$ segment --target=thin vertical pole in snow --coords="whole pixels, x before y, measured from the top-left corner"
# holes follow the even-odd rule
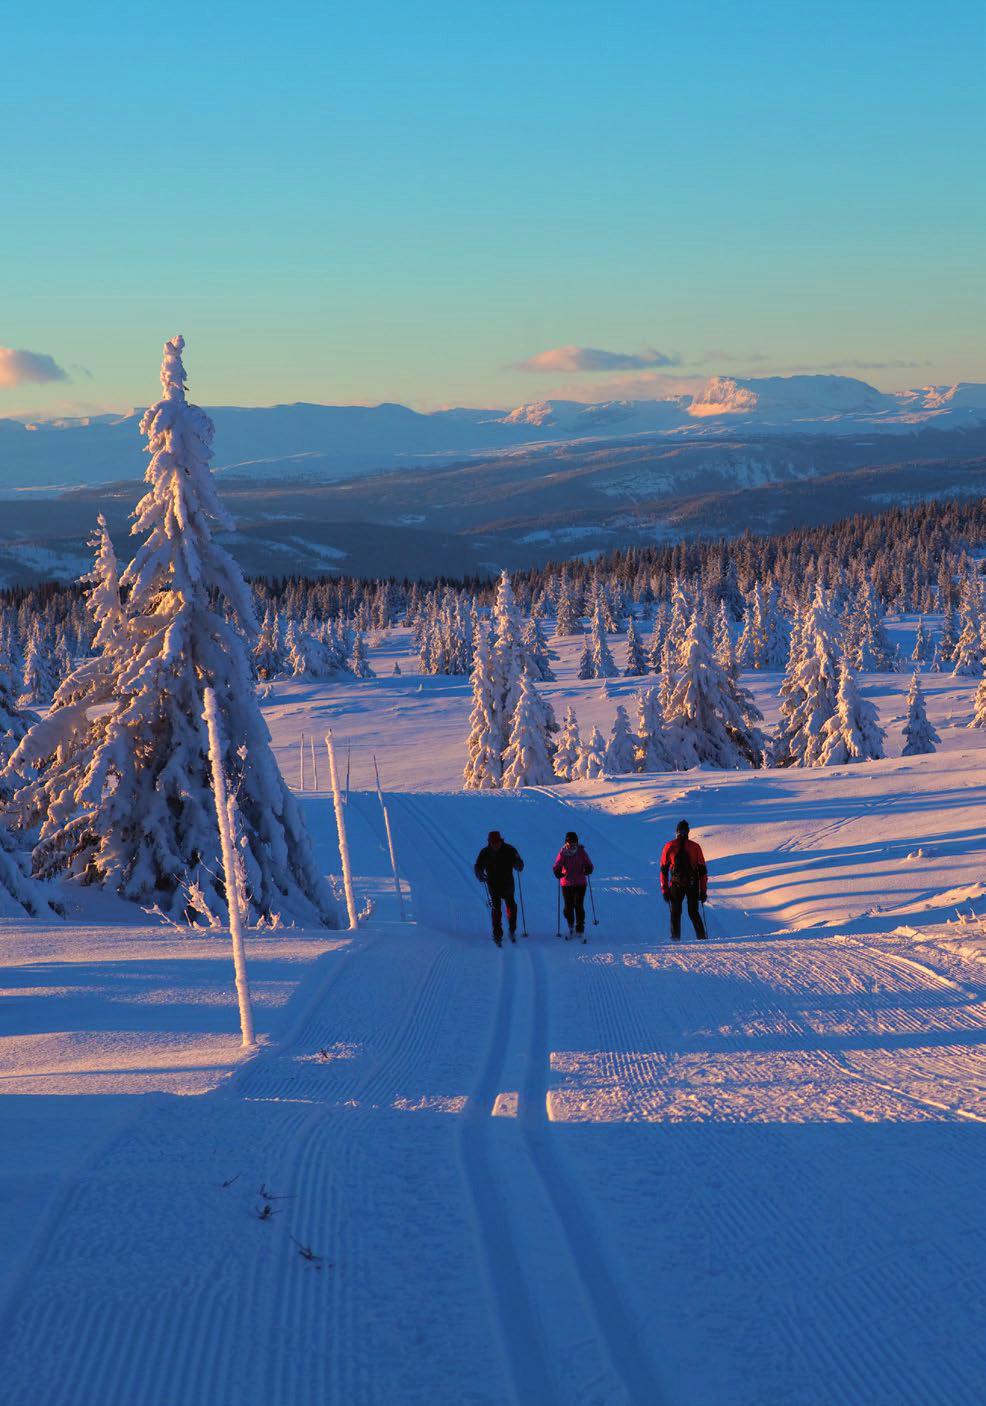
[[[302,732],[299,747],[300,773],[299,786],[300,791],[304,793],[305,787],[305,736]]]
[[[343,880],[350,930],[357,930],[358,920],[352,880],[352,875],[342,798],[339,785],[333,737],[330,729],[325,738],[329,764],[330,777],[343,875]]]
[[[318,775],[316,755],[315,741],[313,736],[309,738],[311,757],[313,784],[313,788],[316,792],[319,789],[318,784]]]
[[[345,801],[348,807],[350,792],[351,761],[352,753],[352,745],[350,741],[347,748],[346,788],[345,789]]]
[[[239,892],[232,829],[232,801],[228,796],[223,762],[217,700],[212,686],[204,689],[204,717],[207,723],[215,802],[220,836],[238,1004],[243,1046],[253,1048],[256,1044],[251,999],[247,975]]]
[[[389,854],[395,888],[400,905],[401,921],[406,921],[406,916],[402,890],[399,877],[395,849],[387,806],[383,795],[377,761],[374,754],[373,761],[377,792],[383,815]]]

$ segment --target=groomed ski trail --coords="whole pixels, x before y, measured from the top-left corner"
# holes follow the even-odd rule
[[[572,1403],[586,1400],[659,1406],[663,1399],[656,1371],[641,1346],[644,1328],[618,1281],[573,1184],[550,1145],[547,1109],[550,1050],[548,997],[541,935],[491,951],[498,966],[498,1003],[483,1077],[463,1119],[463,1165],[470,1185],[492,1302],[518,1402]],[[458,916],[468,912],[475,884],[471,859],[443,834],[416,799],[401,797],[405,816],[429,838],[441,863],[426,866],[426,884],[453,896],[449,912]]]

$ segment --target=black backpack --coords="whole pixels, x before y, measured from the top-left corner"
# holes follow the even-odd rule
[[[692,886],[695,878],[695,874],[688,848],[687,838],[682,838],[678,841],[672,857],[669,876],[671,886],[680,890],[686,890]]]

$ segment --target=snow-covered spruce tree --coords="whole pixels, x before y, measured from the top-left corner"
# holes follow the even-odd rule
[[[675,761],[670,751],[659,690],[656,685],[641,689],[634,695],[637,715],[637,730],[635,735],[634,770],[641,773],[675,770]]]
[[[464,773],[464,788],[468,790],[496,789],[500,786],[502,778],[502,755],[504,743],[495,704],[491,645],[485,630],[481,630],[476,642],[471,680],[473,702],[470,717],[470,729],[467,741],[467,761]]]
[[[503,570],[497,587],[492,618],[494,639],[492,661],[492,675],[495,705],[501,734],[505,746],[520,693],[520,684],[525,662],[521,620],[508,573]]]
[[[552,761],[552,731],[555,723],[549,705],[538,692],[529,672],[525,670],[521,678],[519,697],[512,721],[510,736],[503,758],[503,771],[502,784],[505,789],[516,789],[523,786],[544,785],[554,782],[555,776]]]
[[[845,635],[845,653],[851,668],[860,672],[885,672],[893,669],[893,650],[883,622],[883,615],[871,583],[865,580],[860,586],[848,611]]]
[[[959,613],[960,629],[954,652],[953,677],[982,677],[984,672],[984,642],[982,590],[978,577],[970,573],[963,582]]]
[[[902,752],[903,756],[930,754],[934,752],[941,739],[927,716],[925,699],[918,672],[914,671],[907,699],[908,712],[903,731],[905,742]]]
[[[39,620],[35,620],[28,635],[25,653],[22,691],[20,697],[21,704],[25,706],[47,706],[52,700],[58,684],[58,671],[54,652],[43,630]]]
[[[754,588],[754,600],[746,605],[744,611],[742,628],[736,644],[736,660],[738,667],[746,669],[762,668],[763,644],[758,623],[759,605],[759,582]]]
[[[565,575],[560,585],[556,609],[556,636],[563,637],[578,634],[582,627],[581,601],[577,600],[570,581]]]
[[[614,722],[606,752],[604,765],[607,772],[611,774],[624,774],[632,772],[635,768],[635,739],[626,709],[623,705],[617,705]]]
[[[589,635],[583,635],[583,644],[580,656],[577,677],[581,680],[586,680],[594,678],[591,640]]]
[[[41,844],[34,848],[34,866],[43,877],[64,867],[61,856],[75,843],[70,833],[73,827],[84,829],[90,820],[78,811],[77,796],[91,760],[95,734],[100,724],[90,716],[90,709],[105,709],[116,702],[116,676],[119,652],[126,637],[127,622],[121,599],[117,558],[102,514],[90,543],[94,550],[94,565],[81,582],[89,587],[85,601],[95,653],[83,658],[56,690],[50,714],[42,723],[33,713],[10,758],[8,783],[17,787],[17,826],[26,833],[40,830],[42,837],[57,837],[57,859],[49,867]]]
[[[913,649],[910,658],[918,666],[930,662],[934,654],[934,640],[927,628],[923,615],[919,620]]]
[[[884,733],[879,726],[876,707],[859,693],[855,675],[844,657],[840,664],[835,713],[822,725],[820,747],[815,765],[830,766],[882,758]]]
[[[679,577],[675,577],[672,583],[671,605],[665,637],[665,658],[670,657],[674,671],[678,668],[681,660],[684,643],[694,611],[688,591]]]
[[[604,774],[605,765],[606,743],[598,727],[594,727],[588,742],[582,744],[577,760],[572,772],[572,781],[592,780]]]
[[[8,799],[13,788],[9,778],[5,783],[4,772],[11,757],[28,731],[38,720],[36,715],[21,708],[18,702],[18,689],[9,658],[0,653],[0,801]]]
[[[273,605],[268,605],[264,615],[260,632],[253,654],[253,664],[259,678],[265,681],[273,680],[284,669],[284,659],[281,638],[281,630],[279,616]]]
[[[811,605],[798,614],[792,636],[789,664],[781,688],[781,723],[774,745],[774,758],[777,765],[817,766],[821,750],[821,735],[824,724],[835,714],[841,652],[837,643],[836,627],[829,610],[829,597],[819,585]]]
[[[629,621],[626,645],[626,667],[624,671],[624,677],[639,677],[649,672],[646,655],[637,633],[634,618],[631,614]]]
[[[592,620],[589,645],[592,671],[589,677],[598,678],[611,678],[619,675],[607,641],[601,593],[597,598]]]
[[[551,682],[555,677],[551,669],[548,645],[541,626],[539,617],[532,616],[523,632],[522,641],[527,666],[533,677],[540,682]]]
[[[275,764],[267,729],[257,703],[248,659],[257,634],[251,595],[232,557],[212,539],[215,529],[232,530],[235,525],[217,497],[209,468],[214,427],[203,411],[187,402],[181,336],[165,344],[161,375],[163,397],[145,412],[140,426],[148,441],[147,491],[135,509],[133,532],[144,540],[120,581],[127,593],[127,628],[114,656],[114,708],[93,721],[73,815],[43,826],[34,861],[47,871],[62,869],[83,881],[103,883],[126,898],[191,921],[223,922],[226,904],[202,694],[206,685],[215,689],[227,740],[223,763],[238,817],[240,858],[251,918],[330,922],[335,917],[332,897],[316,870],[301,815]]]
[[[667,713],[667,728],[674,753],[684,768],[703,763],[726,769],[759,766],[765,741],[755,725],[762,717],[750,694],[736,683],[716,660],[708,637],[696,614],[685,638],[681,670],[672,691]]]
[[[354,632],[353,646],[350,666],[353,677],[360,679],[371,679],[376,677],[375,673],[370,664],[367,655],[363,632],[358,629]]]
[[[758,667],[771,671],[784,669],[789,653],[791,631],[789,622],[780,608],[776,585],[772,585],[766,596],[762,601],[762,610],[760,632],[762,639],[762,649],[761,662]]]
[[[573,707],[569,705],[566,710],[561,730],[558,738],[553,760],[555,776],[560,781],[571,781],[581,748],[581,741],[578,721]]]
[[[713,646],[714,655],[721,668],[734,680],[738,673],[735,649],[732,638],[731,626],[725,601],[720,601],[714,627]]]
[[[285,670],[291,677],[315,680],[332,677],[337,671],[328,650],[321,640],[291,619],[286,634]]]
[[[19,918],[25,916],[37,916],[50,912],[50,904],[42,886],[30,877],[30,850],[19,844],[16,836],[7,826],[4,814],[4,808],[0,806],[0,918]]]
[[[7,656],[0,656],[0,917],[37,916],[49,907],[42,888],[30,878],[30,847],[25,845],[22,837],[12,832],[7,823],[7,814],[20,814],[15,798],[20,783],[16,774],[5,769],[9,760],[33,724],[38,722],[36,715],[22,710],[17,704],[17,687]]]
[[[647,649],[647,661],[650,672],[660,673],[664,654],[665,637],[667,629],[667,607],[662,601],[655,611],[652,630]]]

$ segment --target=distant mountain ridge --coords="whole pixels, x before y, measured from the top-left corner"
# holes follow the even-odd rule
[[[561,400],[534,401],[509,410],[460,408],[423,413],[402,405],[339,406],[304,403],[255,408],[219,406],[208,410],[216,425],[217,471],[237,477],[296,478],[325,482],[403,467],[439,466],[574,441],[612,441],[639,436],[685,440],[748,434],[858,435],[862,432],[905,435],[926,427],[947,430],[986,426],[986,385],[975,383],[921,387],[899,392],[883,392],[856,378],[830,374],[758,378],[712,377],[698,394],[653,401],[606,401],[594,404]],[[0,419],[0,491],[35,490],[141,479],[145,463],[138,429],[141,411],[49,420]]]

